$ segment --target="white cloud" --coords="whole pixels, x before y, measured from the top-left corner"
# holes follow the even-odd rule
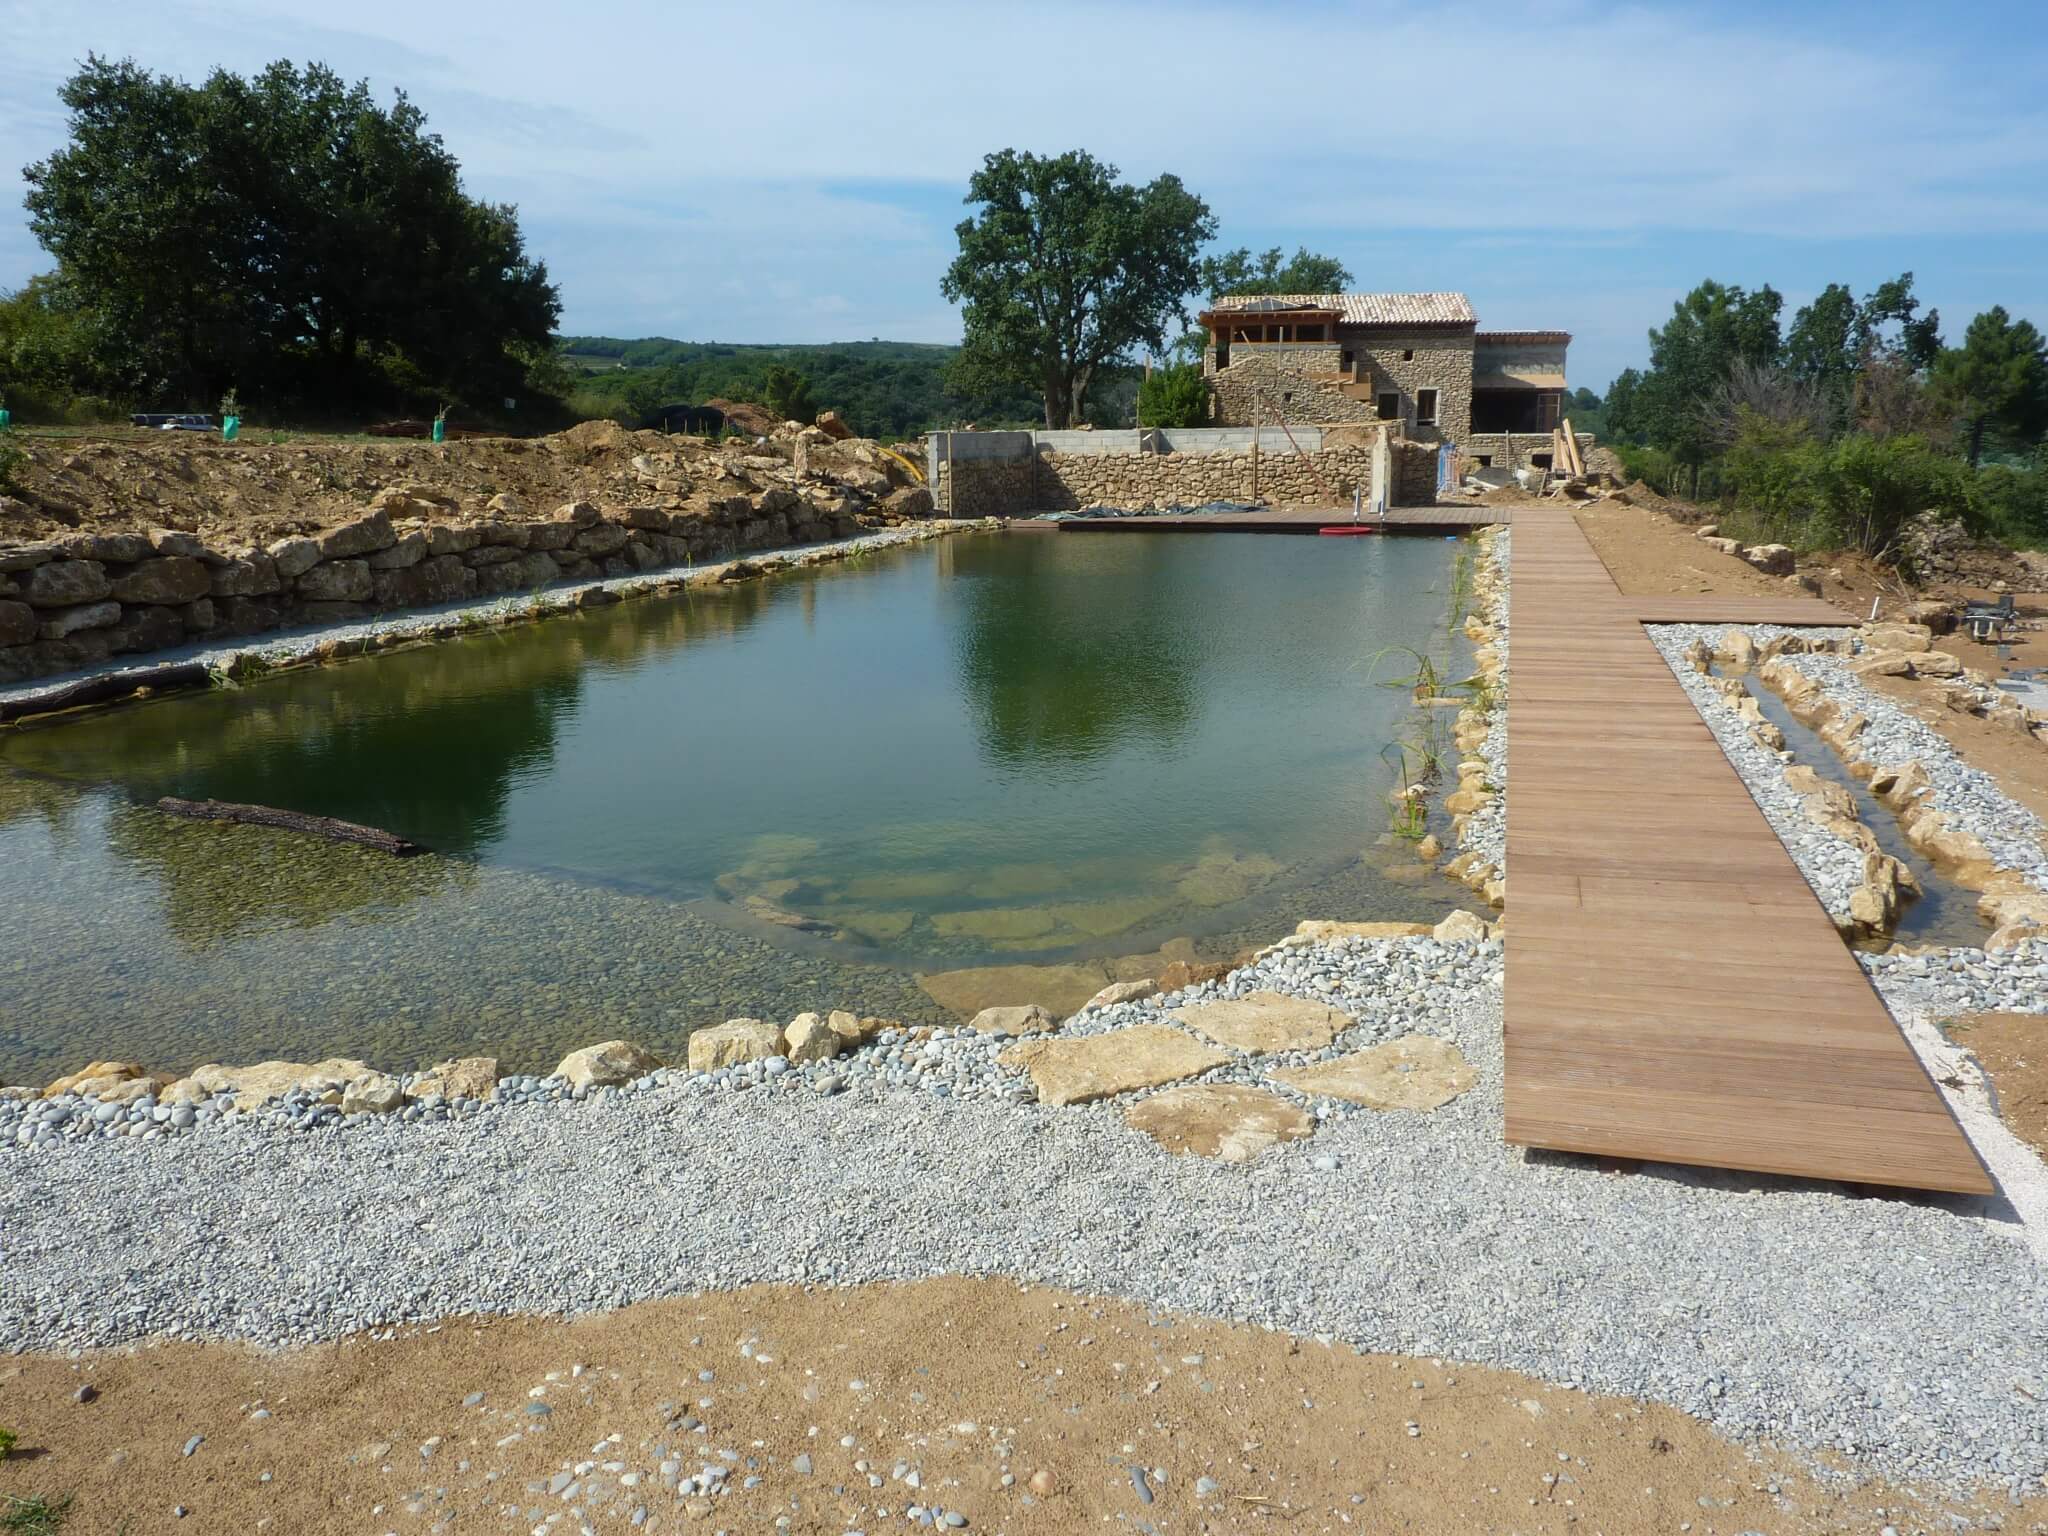
[[[711,9],[652,0],[590,0],[566,12],[480,0],[356,0],[342,12],[321,0],[162,5],[155,0],[13,0],[0,86],[0,167],[47,154],[62,133],[54,87],[89,49],[190,76],[292,56],[407,89],[462,160],[473,193],[519,203],[531,240],[564,284],[569,326],[769,340],[876,334],[942,339],[956,328],[936,289],[964,181],[987,149],[1089,147],[1136,178],[1177,170],[1235,232],[1313,230],[1369,281],[1386,280],[1363,264],[1386,231],[1435,233],[1446,266],[1411,285],[1481,287],[1489,263],[1545,267],[1549,281],[1513,284],[1597,315],[1613,297],[1575,291],[1568,251],[1618,250],[1641,231],[1888,241],[1936,230],[2011,241],[2048,231],[2048,112],[2018,67],[1986,71],[1981,38],[1927,27],[1923,11],[1856,10],[1854,27],[1671,6],[1324,3],[1296,7],[1053,3],[985,10],[926,0],[858,14],[810,0]],[[0,286],[26,276],[21,240],[0,209]],[[1571,311],[1550,319],[1591,333]]]

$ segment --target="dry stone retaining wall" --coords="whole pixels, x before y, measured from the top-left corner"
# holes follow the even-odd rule
[[[1361,487],[1370,495],[1372,450],[1360,434],[1358,443],[1334,443],[1303,453],[1264,451],[1256,453],[1059,452],[1037,447],[1021,458],[963,457],[939,464],[934,502],[943,514],[956,517],[1015,516],[1100,505],[1124,508],[1191,506],[1217,501],[1346,505]],[[1393,505],[1430,505],[1436,497],[1436,449],[1430,445],[1397,441],[1391,445],[1394,470]]]
[[[351,622],[374,614],[635,573],[762,549],[857,534],[856,502],[841,493],[772,488],[757,497],[739,494],[685,512],[633,506],[611,514],[577,501],[542,517],[521,516],[515,505],[484,522],[433,522],[440,508],[398,492],[380,495],[367,515],[318,535],[280,539],[263,547],[219,546],[178,530],[83,535],[60,541],[0,547],[0,684],[97,665],[115,656],[292,626]]]

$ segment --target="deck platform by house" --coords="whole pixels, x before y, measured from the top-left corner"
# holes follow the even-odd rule
[[[1992,1181],[1922,1065],[1642,626],[1646,620],[1843,625],[1855,620],[1813,598],[1623,597],[1566,507],[1515,507],[1512,518],[1512,692],[1507,842],[1513,897],[1505,969],[1506,1139],[1514,1144],[1582,1153],[1950,1192],[1989,1193]]]
[[[1352,508],[1282,505],[1241,512],[1161,514],[1108,518],[1071,518],[1055,521],[1018,520],[1012,527],[1077,532],[1225,532],[1317,535],[1323,527],[1352,526]],[[1393,508],[1368,523],[1389,533],[1460,533],[1507,521],[1507,508],[1451,505]]]

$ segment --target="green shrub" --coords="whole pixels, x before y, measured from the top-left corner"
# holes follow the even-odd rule
[[[27,451],[0,440],[0,493],[13,489],[18,476],[28,460]]]
[[[1137,395],[1138,422],[1143,427],[1196,427],[1206,425],[1209,418],[1209,386],[1199,364],[1185,363],[1157,367],[1140,383]]]
[[[1640,445],[1614,444],[1613,449],[1621,460],[1628,480],[1645,482],[1660,495],[1671,495],[1678,484],[1680,467],[1670,454],[1660,449]]]
[[[11,1454],[18,1441],[15,1432],[5,1428],[0,1428],[0,1460]]]
[[[2009,545],[2031,547],[2048,542],[2048,469],[2023,469],[2004,463],[1986,463],[1973,475],[1969,487],[1969,502],[1973,526]]]

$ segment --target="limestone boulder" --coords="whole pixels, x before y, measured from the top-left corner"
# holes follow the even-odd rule
[[[251,550],[212,567],[209,579],[210,595],[216,597],[276,595],[281,589],[282,583],[276,563],[266,552]]]
[[[1715,659],[1739,667],[1752,667],[1758,662],[1758,649],[1752,636],[1744,629],[1732,626],[1724,629],[1714,642],[1713,654]]]
[[[1350,1017],[1335,1008],[1271,991],[1260,991],[1241,998],[1194,1004],[1177,1009],[1174,1016],[1202,1036],[1241,1052],[1252,1054],[1323,1049],[1354,1022]]]
[[[688,1064],[692,1071],[707,1072],[755,1061],[763,1061],[784,1053],[783,1031],[779,1025],[759,1019],[739,1018],[697,1030],[689,1037]]]
[[[1429,1111],[1439,1107],[1470,1089],[1477,1075],[1453,1043],[1431,1036],[1411,1035],[1325,1063],[1273,1072],[1272,1079],[1305,1094],[1338,1098],[1379,1110]]]
[[[1162,967],[1157,978],[1158,989],[1162,993],[1171,993],[1227,976],[1233,968],[1229,962],[1205,962],[1197,960],[1175,959]]]
[[[1866,651],[1847,669],[1858,676],[1909,676],[1915,674],[1915,659],[1902,652],[1882,650]]]
[[[111,596],[124,603],[177,605],[208,596],[212,588],[212,578],[208,567],[196,558],[180,555],[170,555],[141,561],[113,580]]]
[[[844,1049],[851,1050],[863,1045],[886,1029],[895,1027],[895,1021],[873,1016],[857,1016],[848,1010],[834,1010],[827,1016],[826,1023],[841,1039]]]
[[[38,636],[39,625],[35,610],[25,603],[8,599],[0,599],[0,647],[27,644]]]
[[[1913,674],[1918,677],[1945,679],[1961,677],[1965,669],[1962,661],[1952,653],[1939,650],[1930,650],[1912,655],[1910,662]]]
[[[416,1077],[406,1090],[406,1098],[416,1100],[436,1097],[449,1101],[461,1099],[486,1100],[494,1096],[499,1076],[499,1060],[491,1057],[468,1057],[444,1061]]]
[[[1862,626],[1857,635],[1867,650],[1918,653],[1932,649],[1932,631],[1924,624],[1882,623]]]
[[[1793,550],[1788,546],[1781,544],[1761,544],[1743,549],[1739,557],[1754,568],[1767,575],[1784,576],[1793,574],[1796,564]]]
[[[1468,911],[1459,910],[1446,915],[1432,930],[1432,937],[1443,942],[1482,942],[1487,936],[1487,925],[1484,919]]]
[[[821,1015],[815,1012],[806,1012],[797,1016],[783,1031],[782,1052],[793,1063],[799,1064],[832,1059],[846,1049],[844,1040]]]
[[[559,1063],[552,1074],[567,1081],[572,1088],[583,1089],[624,1084],[657,1069],[662,1064],[652,1053],[636,1043],[620,1040],[611,1040],[572,1052]]]
[[[107,629],[119,623],[122,616],[122,606],[112,599],[98,602],[81,604],[70,607],[44,611],[37,633],[43,640],[61,640],[88,630]]]
[[[1203,1043],[1178,1030],[1159,1024],[1143,1024],[1088,1037],[1036,1037],[1007,1048],[999,1055],[999,1063],[1028,1073],[1041,1103],[1055,1106],[1088,1102],[1147,1087],[1160,1086],[1200,1074],[1231,1059],[1230,1054]]]
[[[353,1080],[342,1088],[340,1106],[344,1115],[373,1114],[387,1114],[401,1108],[406,1098],[398,1080],[388,1074],[372,1072]]]
[[[233,1095],[239,1110],[250,1110],[299,1089],[317,1095],[341,1090],[352,1081],[371,1075],[371,1069],[363,1061],[345,1058],[331,1058],[312,1064],[274,1059],[239,1068],[211,1064],[197,1068],[186,1078],[172,1084],[165,1094],[183,1100],[225,1094]]]
[[[318,563],[322,559],[320,543],[312,538],[292,537],[278,540],[267,546],[265,552],[279,578],[288,581],[299,577]]]
[[[39,564],[30,570],[19,596],[31,606],[41,608],[58,608],[105,600],[111,595],[112,587],[103,564],[89,560],[63,559]]]
[[[344,558],[326,561],[310,568],[299,576],[295,591],[300,598],[307,601],[364,602],[372,598],[374,590],[373,573],[365,560]]]
[[[331,530],[318,538],[320,559],[330,562],[358,558],[393,546],[397,538],[388,510],[380,508],[361,518]]]
[[[1274,1146],[1312,1134],[1313,1122],[1301,1109],[1269,1091],[1240,1085],[1190,1084],[1164,1090],[1131,1105],[1125,1116],[1127,1124],[1149,1136],[1169,1152],[1207,1157],[1230,1163],[1245,1163]]]
[[[982,1034],[999,1033],[1013,1035],[1043,1034],[1058,1030],[1059,1019],[1045,1007],[1035,1004],[1017,1006],[984,1008],[969,1021],[969,1027]]]
[[[1125,1003],[1140,1001],[1156,995],[1159,989],[1152,979],[1113,982],[1099,990],[1082,1007],[1081,1012],[1100,1010]]]
[[[1416,922],[1352,922],[1329,920],[1305,920],[1297,924],[1296,937],[1319,942],[1350,938],[1381,939],[1428,936],[1432,931],[1430,925]]]
[[[78,1070],[55,1079],[42,1092],[42,1097],[51,1098],[74,1093],[99,1093],[99,1087],[86,1085],[104,1085],[110,1087],[121,1082],[149,1077],[147,1070],[140,1063],[112,1060],[96,1060]]]

